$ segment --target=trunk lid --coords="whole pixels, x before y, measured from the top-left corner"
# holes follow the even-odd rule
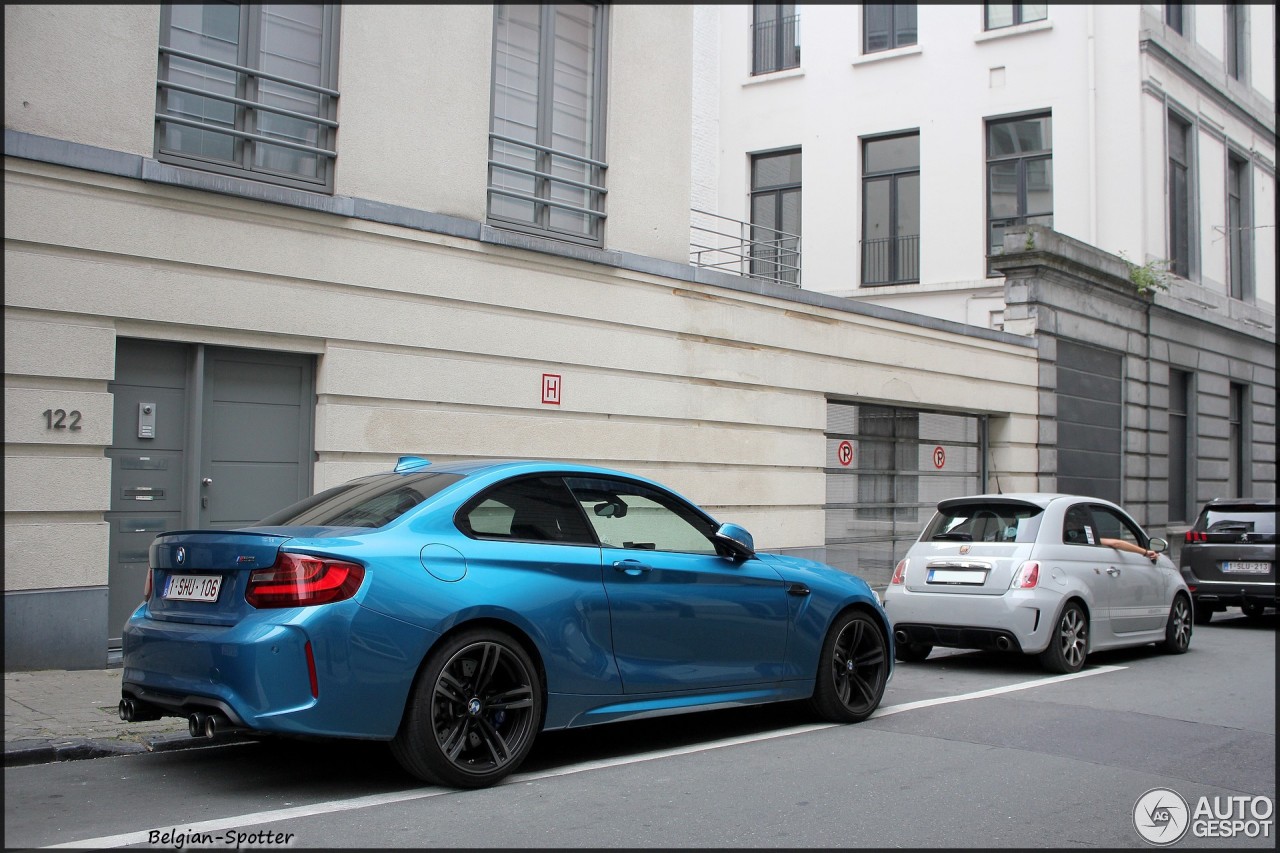
[[[256,610],[244,599],[249,576],[253,570],[270,567],[276,562],[281,545],[293,537],[280,532],[188,530],[167,532],[157,536],[150,546],[150,565],[152,573],[153,591],[147,604],[149,616],[157,619],[223,625],[235,624],[247,614]]]

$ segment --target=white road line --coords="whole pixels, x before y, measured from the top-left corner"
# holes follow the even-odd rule
[[[227,831],[293,819],[419,800],[457,792],[452,789],[433,787],[319,803],[310,805],[245,814],[177,826],[170,826],[49,845],[42,849],[73,848],[89,848],[100,849],[152,843],[153,833],[185,833],[188,839],[204,835],[218,836]],[[539,773],[513,774],[502,785],[520,784],[595,770],[690,754],[834,728],[841,724],[820,723],[725,739],[678,748],[583,763]],[[869,719],[874,719],[917,709],[1003,694],[1121,670],[1122,666],[1098,666],[1075,673],[1036,679],[959,695],[941,697],[879,708]],[[164,846],[173,846],[171,840]]]

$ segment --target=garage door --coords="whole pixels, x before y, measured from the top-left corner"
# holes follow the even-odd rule
[[[980,416],[831,401],[828,406],[825,516],[827,561],[860,575],[874,586],[886,585],[895,563],[918,536],[939,500],[984,491],[985,422]]]

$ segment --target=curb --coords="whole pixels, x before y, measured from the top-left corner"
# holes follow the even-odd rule
[[[195,738],[185,734],[156,736],[137,741],[79,739],[53,742],[43,741],[22,741],[6,744],[3,767],[9,768],[141,753],[176,751],[191,748],[224,744],[244,740],[231,733],[225,738]]]

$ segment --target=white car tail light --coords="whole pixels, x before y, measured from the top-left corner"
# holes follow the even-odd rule
[[[897,563],[891,578],[890,585],[896,585],[904,583],[905,572],[907,567],[907,559],[904,558]]]
[[[1034,588],[1038,585],[1039,573],[1039,563],[1034,561],[1027,561],[1022,564],[1014,577],[1010,587],[1012,589],[1027,589]]]

